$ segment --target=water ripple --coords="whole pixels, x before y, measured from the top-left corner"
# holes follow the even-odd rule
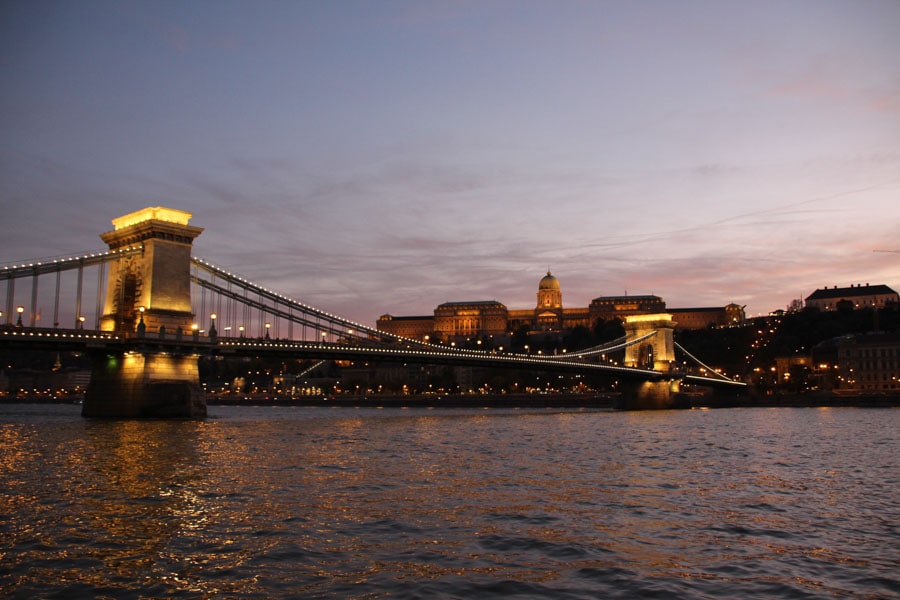
[[[900,587],[900,477],[899,410],[754,409],[644,413],[535,411],[262,409],[214,406],[205,422],[88,421],[68,407],[1,408],[0,423],[0,596],[11,598],[471,598],[897,598]]]

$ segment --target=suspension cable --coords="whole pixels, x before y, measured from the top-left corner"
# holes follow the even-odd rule
[[[366,335],[386,341],[391,340],[424,347],[432,347],[431,344],[385,332],[326,312],[286,297],[241,278],[198,258],[192,258],[193,263],[211,275],[216,275],[221,279],[232,282],[244,292],[243,298],[222,286],[197,277],[194,282],[212,289],[221,294],[228,295],[241,301],[246,307],[258,310],[261,320],[263,311],[298,324],[308,325],[315,331],[322,331],[337,336],[345,336],[351,330],[360,336]],[[258,295],[258,300],[251,299],[248,294]],[[266,300],[272,302],[276,307],[268,307]],[[281,306],[289,310],[285,311],[276,306]]]
[[[590,356],[594,356],[619,350],[638,343],[647,339],[657,334],[656,330],[629,341],[625,336],[611,342],[606,345],[602,345],[569,354],[566,356],[571,356],[577,358],[581,358]]]
[[[679,349],[683,352],[690,358],[703,368],[726,381],[737,383],[735,380],[731,379],[724,375],[718,372],[711,367],[705,364],[693,355],[677,342],[673,340],[675,347]]]

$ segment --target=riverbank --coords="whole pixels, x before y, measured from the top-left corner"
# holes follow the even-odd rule
[[[291,397],[209,397],[208,405],[254,405],[327,407],[474,408],[581,408],[614,409],[620,405],[621,394],[615,393],[573,394],[558,393],[554,394],[403,395],[396,396],[384,395],[351,395]],[[900,396],[869,395],[851,396],[824,395],[784,396],[715,396],[695,394],[678,394],[674,405],[679,408],[792,407],[900,407]]]
[[[821,395],[775,396],[719,397],[712,396],[694,399],[690,402],[693,408],[725,408],[748,407],[881,407],[885,408],[900,407],[900,396],[878,395]]]
[[[262,405],[285,406],[338,407],[358,407],[437,408],[441,407],[452,408],[603,408],[610,409],[615,407],[619,394],[476,394],[448,395],[433,394],[421,395],[342,395],[287,397],[208,397],[208,405]]]
[[[269,396],[209,396],[206,403],[211,406],[269,406],[324,407],[445,408],[569,408],[614,409],[620,405],[621,394],[615,393],[581,393],[577,394],[554,393],[544,394],[383,395]],[[756,395],[738,396],[714,396],[702,394],[677,394],[675,407],[682,409],[696,408],[701,409],[753,407],[900,407],[900,395],[841,395],[829,394],[788,396],[784,395],[760,396]],[[83,397],[79,395],[65,396],[29,396],[0,396],[0,404],[81,404]]]

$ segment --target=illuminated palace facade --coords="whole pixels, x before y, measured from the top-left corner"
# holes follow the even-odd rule
[[[579,327],[594,329],[598,323],[637,314],[672,313],[680,328],[695,329],[743,322],[745,317],[743,308],[735,304],[713,308],[667,309],[663,299],[655,295],[621,296],[606,296],[595,298],[587,308],[567,308],[563,306],[561,289],[558,279],[548,271],[538,284],[536,307],[532,309],[509,309],[497,300],[452,302],[440,304],[430,316],[404,316],[382,315],[377,322],[377,329],[412,339],[451,342],[487,336],[501,336],[524,330],[531,334],[561,333]]]

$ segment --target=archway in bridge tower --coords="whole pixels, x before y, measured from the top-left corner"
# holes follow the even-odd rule
[[[140,290],[139,263],[133,256],[109,263],[109,277],[103,315],[100,329],[122,333],[135,331],[138,311],[137,306],[140,300]]]
[[[124,274],[120,285],[121,289],[120,294],[120,302],[117,308],[117,323],[121,325],[120,331],[125,332],[133,332],[136,327],[136,315],[138,311],[135,308],[137,296],[137,284],[138,278],[134,272],[129,272]]]
[[[655,360],[654,357],[654,348],[653,344],[641,344],[639,354],[639,363],[637,366],[641,368],[653,369]]]

